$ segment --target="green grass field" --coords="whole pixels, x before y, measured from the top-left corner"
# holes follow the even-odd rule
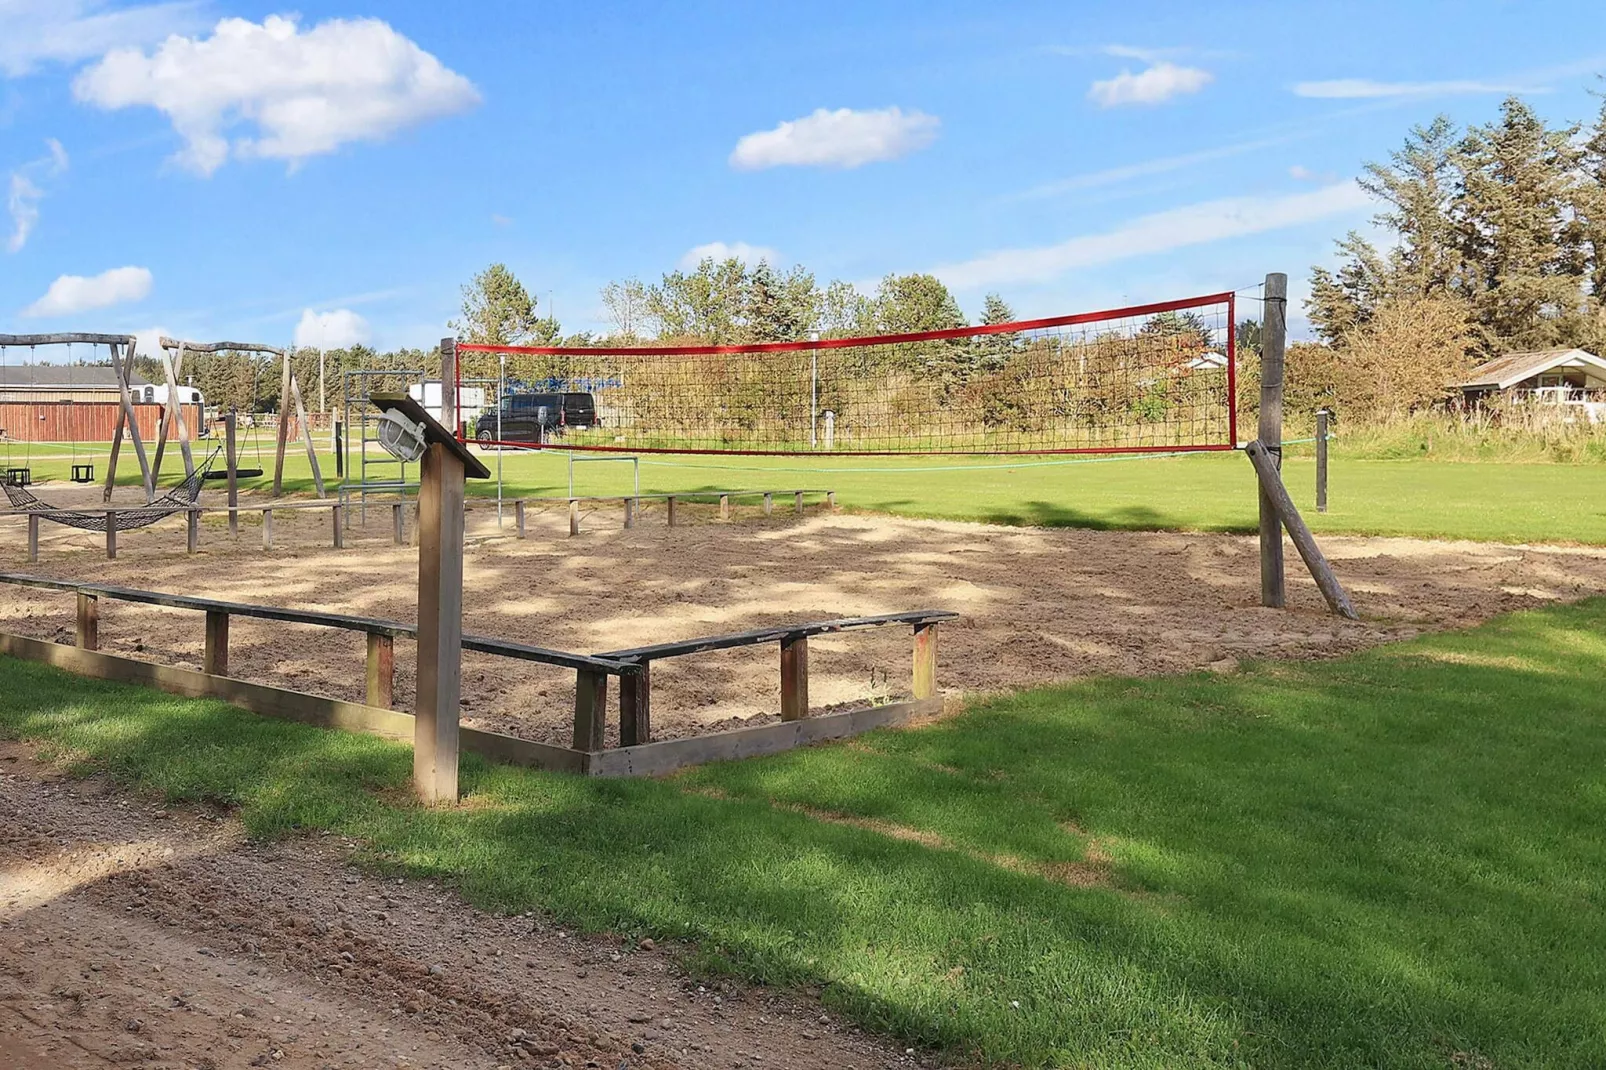
[[[1229,531],[1252,531],[1256,525],[1255,482],[1246,458],[1230,454],[1156,458],[1084,459],[1046,464],[1023,457],[1013,466],[990,458],[839,459],[817,464],[794,458],[643,457],[640,474],[644,493],[708,489],[834,488],[843,507],[914,516],[1020,524],[1100,528]],[[1331,512],[1321,516],[1314,511],[1314,463],[1307,448],[1293,447],[1287,456],[1285,477],[1296,500],[1317,532],[1509,541],[1606,544],[1606,464],[1459,462],[1427,458],[1390,460],[1352,458],[1335,448],[1330,479]],[[510,496],[567,494],[567,458],[556,453],[503,453],[504,493]],[[577,467],[577,494],[616,494],[630,490],[630,465],[587,463]],[[38,479],[65,480],[72,460],[57,446],[32,463]],[[299,493],[312,489],[305,455],[292,455],[287,467],[287,488]],[[495,495],[494,483],[476,483],[470,493]],[[271,479],[245,481],[249,490],[268,490]],[[333,457],[322,461],[327,480],[333,484]],[[271,449],[262,451],[263,468],[272,471]],[[246,450],[241,463],[256,466],[258,456]],[[22,446],[12,445],[15,462],[25,459]],[[131,459],[120,473],[133,483]]]
[[[1322,662],[1254,664],[1235,674],[1092,680],[985,703],[938,725],[691,772],[670,781],[598,782],[471,762],[464,771],[472,806],[427,812],[405,804],[410,750],[394,743],[263,719],[215,702],[186,701],[8,660],[0,729],[174,800],[207,799],[230,803],[258,836],[327,828],[362,840],[369,865],[455,883],[472,903],[503,910],[541,909],[586,928],[685,939],[692,967],[774,982],[821,984],[826,1002],[869,1027],[985,1064],[1125,1068],[1236,1067],[1577,1067],[1606,1065],[1606,836],[1606,729],[1598,693],[1606,670],[1606,599]]]

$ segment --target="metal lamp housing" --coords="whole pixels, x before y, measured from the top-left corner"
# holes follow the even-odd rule
[[[414,462],[421,458],[427,446],[427,439],[424,424],[413,421],[395,408],[382,412],[378,426],[378,443],[392,456],[404,462]]]

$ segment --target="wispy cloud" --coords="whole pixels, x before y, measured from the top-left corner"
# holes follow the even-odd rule
[[[1136,73],[1126,69],[1111,79],[1093,81],[1087,96],[1102,107],[1142,104],[1150,105],[1162,103],[1175,97],[1198,92],[1215,79],[1213,74],[1201,68],[1183,66],[1167,61],[1159,61]]]
[[[355,344],[366,344],[371,336],[370,326],[366,318],[352,310],[343,308],[320,312],[309,308],[304,310],[295,330],[294,343],[297,348],[343,349]]]
[[[1069,271],[1249,235],[1281,229],[1360,210],[1370,205],[1370,197],[1354,183],[1345,181],[1310,191],[1276,197],[1239,197],[1214,200],[1140,217],[1111,231],[1075,237],[1050,246],[1011,249],[992,252],[970,260],[936,268],[933,273],[958,290],[974,290],[990,286],[1051,281]]]
[[[1451,95],[1533,93],[1547,92],[1547,88],[1506,83],[1466,80],[1412,82],[1386,82],[1367,79],[1339,79],[1335,80],[1300,82],[1292,89],[1297,96],[1320,99],[1370,99],[1444,96]]]
[[[142,45],[194,26],[203,4],[199,2],[168,2],[114,6],[102,0],[0,0],[0,73],[13,77],[23,76],[46,63],[71,63],[101,55],[117,47]]]
[[[48,154],[21,166],[10,173],[7,206],[12,222],[12,231],[7,241],[7,252],[16,253],[22,251],[40,218],[39,204],[46,194],[38,182],[59,176],[68,169],[69,161],[66,151],[58,139],[46,139]]]
[[[1005,200],[1039,200],[1171,172],[1295,141],[1308,135],[1300,133],[1247,141],[1083,173],[1033,187],[1009,196]]]

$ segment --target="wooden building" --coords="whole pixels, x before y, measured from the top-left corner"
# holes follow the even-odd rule
[[[0,367],[0,436],[13,441],[108,442],[113,438],[119,411],[119,391],[115,370],[108,365],[68,365],[36,364]],[[156,386],[137,376],[131,376],[130,386],[141,435],[147,442],[153,440],[165,415],[166,388]],[[204,431],[204,406],[197,391],[180,387],[186,434],[192,439]]]

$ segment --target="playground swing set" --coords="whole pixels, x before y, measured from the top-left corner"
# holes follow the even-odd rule
[[[149,526],[175,513],[194,509],[206,480],[227,480],[232,527],[238,500],[238,479],[262,476],[260,442],[255,442],[257,468],[239,468],[235,436],[235,414],[228,414],[226,444],[216,447],[197,469],[178,389],[185,354],[228,351],[272,354],[282,364],[282,399],[293,399],[318,498],[327,497],[300,390],[286,350],[254,343],[197,343],[161,337],[161,367],[167,387],[165,407],[160,416],[154,456],[149,458],[140,430],[130,381],[138,344],[135,336],[85,333],[61,333],[34,335],[0,335],[0,372],[9,367],[9,348],[27,346],[32,357],[40,346],[66,345],[70,361],[73,345],[107,346],[117,382],[119,407],[104,480],[103,501],[110,506],[125,430],[139,464],[146,505],[136,509],[60,509],[32,494],[33,434],[24,437],[25,462],[17,466],[13,452],[17,437],[0,428],[6,451],[3,487],[12,508],[70,527],[99,532],[131,530]],[[156,488],[170,435],[176,436],[186,475],[169,491],[158,498]],[[277,426],[273,497],[281,496],[289,422],[283,411]],[[94,465],[78,462],[78,441],[72,440],[71,482],[82,484],[95,482]]]

